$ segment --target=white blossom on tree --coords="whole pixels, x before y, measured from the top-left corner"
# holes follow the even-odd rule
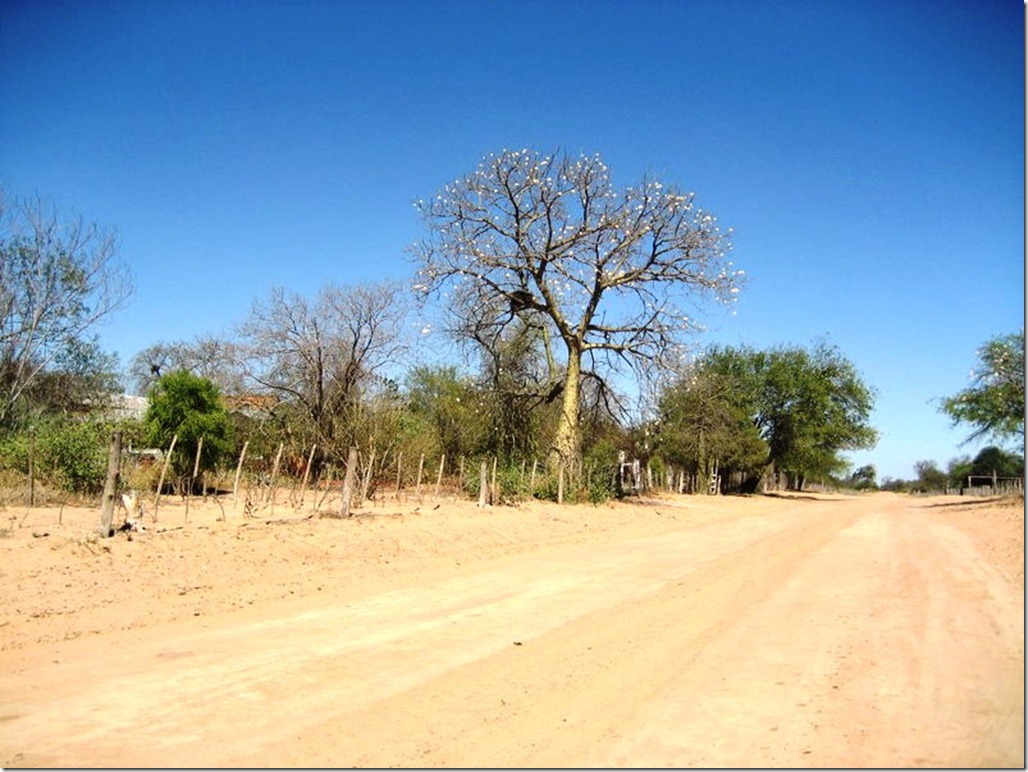
[[[695,206],[694,195],[649,178],[623,190],[614,189],[608,169],[598,155],[573,157],[520,149],[486,157],[474,172],[445,186],[430,202],[416,202],[430,234],[411,249],[419,268],[416,286],[424,299],[441,298],[452,321],[451,332],[464,337],[498,336],[516,320],[530,317],[551,327],[554,340],[563,343],[563,407],[551,459],[563,463],[577,455],[583,367],[596,371],[624,365],[666,366],[678,358],[685,333],[703,329],[692,312],[701,301],[734,302],[742,275],[727,258],[731,248],[731,230],[721,231],[714,216]]]

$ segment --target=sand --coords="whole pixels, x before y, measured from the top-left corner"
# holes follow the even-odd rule
[[[163,499],[155,521],[150,501],[140,530],[97,538],[98,508],[6,508],[0,549],[0,762],[3,766],[406,767],[673,766],[869,767],[1024,766],[1024,499],[991,500],[874,493],[720,497],[661,495],[596,506],[537,503],[482,508],[449,495],[368,502],[348,519],[324,516],[337,502],[276,503],[247,517],[233,501]]]

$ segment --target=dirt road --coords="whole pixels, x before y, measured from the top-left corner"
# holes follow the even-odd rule
[[[547,543],[482,560],[416,572],[364,590],[333,585],[333,571],[323,570],[324,591],[234,610],[6,649],[0,655],[0,761],[5,766],[409,766],[421,767],[674,766],[871,767],[1024,765],[1024,579],[989,555],[990,542],[947,510],[963,503],[891,496],[864,496],[723,501],[714,515],[688,518],[696,499],[664,500],[653,505],[662,525]]]

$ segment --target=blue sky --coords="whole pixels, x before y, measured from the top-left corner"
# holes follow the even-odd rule
[[[1012,0],[711,1],[337,2],[106,2],[5,2],[0,7],[0,181],[9,197],[40,193],[63,210],[118,230],[122,258],[133,268],[136,290],[131,306],[100,330],[102,344],[125,362],[148,345],[228,332],[273,285],[311,295],[329,282],[347,284],[409,277],[405,247],[424,233],[411,204],[472,169],[486,153],[518,147],[601,154],[620,186],[650,174],[695,192],[698,203],[735,231],[734,262],[749,275],[734,315],[713,314],[697,344],[808,345],[822,337],[837,345],[879,394],[873,420],[882,435],[877,449],[850,454],[853,464],[876,463],[880,477],[913,478],[915,461],[973,454],[980,445],[958,446],[965,433],[939,414],[934,401],[966,387],[977,347],[992,336],[1022,329],[1024,312],[1024,6]]]

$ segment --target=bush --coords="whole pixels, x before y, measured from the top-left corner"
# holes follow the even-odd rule
[[[60,487],[71,492],[92,494],[101,492],[106,478],[109,427],[103,423],[85,422],[76,422],[67,425],[40,439],[37,451],[54,474],[53,481]]]
[[[493,503],[510,504],[530,498],[534,494],[530,487],[530,467],[523,468],[521,464],[507,463],[502,466],[497,465],[496,476],[496,482],[499,501]],[[464,479],[463,490],[469,497],[477,498],[480,491],[480,460],[469,467]],[[487,462],[487,484],[492,484],[492,463]],[[537,472],[537,482],[540,477]]]
[[[564,501],[570,503],[592,502],[601,503],[622,496],[617,471],[617,450],[608,441],[596,444],[583,460],[582,473],[565,476]],[[496,475],[499,503],[508,504],[532,498],[548,501],[557,501],[559,477],[540,466],[532,483],[530,462],[525,463],[510,461],[497,466]],[[477,498],[480,490],[480,460],[467,464],[462,490],[469,498]],[[492,484],[492,460],[487,462],[487,484]]]
[[[601,503],[616,498],[621,498],[623,494],[620,483],[619,456],[617,448],[608,440],[600,440],[585,455],[583,461],[586,472],[585,489],[584,494],[591,503]]]
[[[34,452],[29,450],[34,442],[30,429],[5,437],[0,443],[0,469],[28,476],[31,456],[36,480],[72,493],[93,494],[101,491],[106,477],[108,443],[110,426],[105,422],[76,420],[46,423],[35,429]]]

